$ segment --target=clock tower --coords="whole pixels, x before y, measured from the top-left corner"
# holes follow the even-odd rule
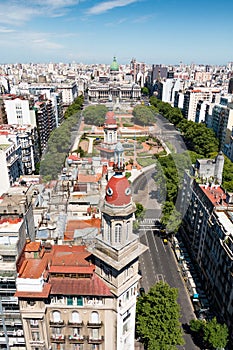
[[[114,319],[108,322],[113,322],[115,329],[115,350],[134,350],[135,323],[136,301],[140,277],[138,273],[138,264],[139,256],[148,248],[139,242],[139,237],[133,231],[133,223],[135,216],[136,207],[132,199],[130,184],[124,173],[123,147],[119,141],[115,149],[113,170],[114,174],[108,182],[106,187],[105,196],[101,204],[102,220],[102,234],[96,238],[95,244],[89,247],[89,251],[93,254],[94,263],[96,267],[96,273],[108,286],[115,297],[114,312]]]

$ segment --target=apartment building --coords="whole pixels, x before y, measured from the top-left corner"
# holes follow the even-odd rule
[[[5,109],[6,111],[8,124],[25,125],[31,125],[35,127],[36,127],[36,122],[35,117],[33,111],[30,106],[30,102],[29,99],[27,99],[21,96],[13,95],[5,95],[4,100]]]
[[[0,138],[0,163],[1,175],[0,190],[0,194],[6,191],[14,182],[18,180],[23,173],[22,160],[22,151],[21,146],[12,141],[9,141],[8,137],[1,135]]]
[[[182,111],[184,117],[188,120],[195,122],[196,116],[196,111],[199,100],[212,102],[213,101],[213,97],[216,93],[220,93],[219,91],[217,92],[213,91],[210,89],[195,89],[191,90],[187,90],[184,94],[183,108]]]
[[[220,142],[220,149],[224,151],[224,145],[230,143],[230,139],[232,131],[233,123],[233,103],[228,103],[228,99],[226,103],[224,103],[223,97],[218,105],[217,103],[213,108],[212,113],[212,126],[211,126]]]
[[[181,206],[183,214],[183,223],[181,231],[191,253],[199,268],[202,285],[214,310],[229,327],[231,338],[233,335],[232,321],[233,313],[233,295],[232,291],[233,277],[233,238],[232,234],[233,230],[233,199],[231,193],[226,193],[221,186],[221,176],[224,160],[222,154],[219,154],[215,160],[199,160],[199,165],[186,172],[183,185]]]
[[[24,247],[27,239],[34,239],[34,222],[32,210],[32,199],[34,194],[33,187],[14,187],[0,197],[0,315],[0,349],[13,350],[26,350],[23,330],[21,316],[19,311],[18,298],[14,296],[16,290],[16,286],[15,282],[17,273],[16,265]]]

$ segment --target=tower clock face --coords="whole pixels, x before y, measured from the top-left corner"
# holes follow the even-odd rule
[[[108,196],[112,196],[113,192],[112,188],[110,187],[108,187],[106,191],[106,192]]]
[[[131,190],[129,186],[127,189],[126,187],[125,193],[126,195],[130,195],[131,194]]]

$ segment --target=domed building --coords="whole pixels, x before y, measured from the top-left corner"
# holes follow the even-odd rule
[[[124,79],[124,72],[120,70],[120,67],[117,61],[116,57],[114,57],[112,62],[109,68],[109,78],[105,77],[106,81],[104,82],[99,80],[99,77],[92,81],[88,87],[88,96],[89,102],[99,103],[100,102],[104,103],[109,102],[135,102],[141,99],[141,88],[138,84],[130,82]]]
[[[95,244],[88,249],[92,254],[96,268],[95,272],[107,285],[115,297],[115,306],[113,312],[109,314],[108,325],[112,324],[113,328],[116,327],[113,336],[113,342],[109,348],[119,350],[125,349],[130,350],[134,350],[135,320],[137,292],[139,288],[139,283],[140,277],[138,273],[138,268],[139,256],[144,253],[147,247],[140,243],[139,238],[133,231],[133,224],[136,207],[132,199],[130,184],[124,173],[124,164],[123,149],[122,145],[118,143],[115,150],[115,159],[113,168],[114,174],[110,179],[107,184],[104,198],[101,205],[102,219],[102,234],[96,238]],[[129,330],[126,333],[125,329]]]
[[[115,56],[114,55],[113,61],[110,66],[110,72],[119,72],[119,64],[118,64]]]

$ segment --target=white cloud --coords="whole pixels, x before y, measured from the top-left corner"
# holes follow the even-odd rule
[[[69,8],[74,6],[78,4],[80,0],[23,0],[17,1],[11,0],[7,1],[5,0],[1,0],[0,13],[0,23],[7,24],[13,24],[17,26],[22,25],[27,22],[28,22],[33,18],[41,16],[46,17],[60,17],[66,15]]]
[[[123,7],[129,5],[133,3],[138,2],[138,0],[111,0],[113,1],[108,1],[102,2],[90,8],[87,12],[89,14],[93,15],[97,15],[113,9],[117,7]]]
[[[0,33],[11,33],[16,31],[14,29],[10,29],[5,27],[1,27],[0,25]]]
[[[149,15],[147,15],[136,18],[133,20],[133,23],[144,23],[148,21],[155,16],[152,14]]]

